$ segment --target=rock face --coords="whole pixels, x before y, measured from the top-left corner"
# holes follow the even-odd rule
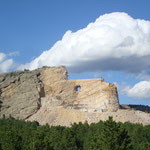
[[[0,75],[0,118],[4,115],[7,116],[11,115],[13,117],[19,119],[32,120],[30,121],[36,120],[42,124],[48,123],[51,125],[70,125],[70,123],[82,121],[83,123],[86,119],[89,123],[98,121],[101,119],[107,119],[109,115],[119,116],[118,113],[120,111],[119,106],[119,102],[118,98],[117,89],[115,85],[104,81],[103,79],[97,79],[75,80],[68,80],[68,76],[67,71],[65,67],[45,67],[32,71],[16,71],[8,73],[4,73]],[[127,121],[129,117],[125,117]],[[120,116],[121,121],[122,116]]]
[[[3,115],[8,116],[10,115],[16,118],[21,119],[25,119],[27,118],[36,112],[40,107],[40,102],[42,94],[41,93],[43,89],[43,85],[39,78],[38,79],[39,71],[29,72],[16,71],[14,72],[1,74],[0,77],[0,98],[1,106],[0,110],[1,110],[0,114],[1,116]]]

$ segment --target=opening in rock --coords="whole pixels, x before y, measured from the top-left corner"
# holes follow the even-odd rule
[[[81,87],[80,86],[76,86],[76,91],[81,91]]]

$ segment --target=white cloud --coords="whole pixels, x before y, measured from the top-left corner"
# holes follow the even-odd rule
[[[136,84],[132,87],[126,86],[122,86],[122,88],[120,88],[121,93],[129,96],[130,97],[141,99],[150,100],[150,81],[140,81],[140,82]]]
[[[53,47],[49,50],[43,52],[40,56],[36,58],[31,62],[20,66],[23,70],[24,68],[31,69],[35,69],[39,67],[47,65],[48,66],[52,66],[65,65],[68,69],[70,73],[75,73],[84,72],[91,71],[89,72],[104,71],[121,71],[133,73],[138,73],[142,71],[146,71],[150,69],[150,21],[147,21],[138,19],[134,19],[125,13],[116,12],[114,13],[106,14],[98,18],[95,22],[91,23],[86,27],[76,32],[67,31],[64,35],[61,40],[55,43]]]
[[[10,59],[8,58],[9,54],[8,55],[3,53],[0,53],[0,72],[6,72],[13,67],[14,64],[13,59]]]
[[[6,57],[6,55],[4,53],[0,53],[0,64]]]

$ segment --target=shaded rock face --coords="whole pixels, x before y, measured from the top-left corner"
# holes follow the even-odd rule
[[[75,80],[67,80],[68,76],[67,71],[65,67],[45,67],[32,71],[16,71],[8,73],[4,73],[0,75],[0,116],[2,117],[3,115],[8,116],[10,115],[15,118],[19,119],[38,120],[38,116],[45,112],[50,113],[54,109],[64,109],[69,111],[74,110],[81,112],[116,112],[119,108],[119,104],[117,90],[116,85],[106,82],[102,79],[97,79]],[[48,119],[54,120],[52,119],[56,117],[55,112],[53,112],[54,116]]]
[[[36,112],[40,107],[41,94],[40,96],[40,94],[43,88],[43,84],[42,83],[38,77],[39,73],[38,71],[30,72],[25,72],[17,71],[15,72],[7,73],[0,75],[0,92],[1,110],[0,114],[3,115],[8,116],[10,115],[16,118],[21,119],[25,119]]]

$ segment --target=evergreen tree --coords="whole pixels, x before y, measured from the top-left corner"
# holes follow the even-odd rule
[[[103,125],[102,131],[100,136],[100,140],[99,142],[101,146],[101,149],[104,150],[125,150],[132,149],[130,137],[128,136],[128,132],[123,128],[122,128],[120,124],[115,122],[116,121],[113,121],[112,117],[108,117],[110,118],[108,120],[104,122],[104,127]]]

